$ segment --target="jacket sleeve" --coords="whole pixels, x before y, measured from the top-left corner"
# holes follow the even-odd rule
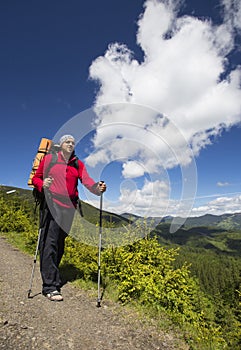
[[[35,174],[32,179],[32,183],[36,189],[40,192],[42,192],[43,186],[44,175],[44,171],[48,165],[49,164],[50,164],[51,159],[48,155],[44,157],[40,163],[38,168]]]
[[[98,188],[98,182],[95,182],[89,175],[84,164],[80,161],[79,162],[79,177],[82,184],[91,192],[96,195],[100,195],[101,193]]]

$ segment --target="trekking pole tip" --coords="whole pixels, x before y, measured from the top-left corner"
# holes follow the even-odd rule
[[[97,305],[96,305],[98,308],[101,307],[101,304],[99,300],[97,301]]]

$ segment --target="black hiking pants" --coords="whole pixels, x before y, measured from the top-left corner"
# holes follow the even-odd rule
[[[65,239],[69,233],[72,223],[75,210],[74,208],[68,208],[62,207],[56,203],[52,202],[50,209],[46,205],[42,212],[43,220],[41,229],[41,233],[39,246],[40,258],[40,270],[42,278],[42,293],[45,295],[55,290],[60,291],[61,285],[61,280],[59,270],[59,265],[64,252]]]

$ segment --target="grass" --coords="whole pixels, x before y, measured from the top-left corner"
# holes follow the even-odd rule
[[[8,243],[9,243],[23,252],[28,254],[31,255],[31,250],[26,245],[26,238],[25,234],[16,232],[10,232],[6,233],[0,232],[0,236],[4,237]]]

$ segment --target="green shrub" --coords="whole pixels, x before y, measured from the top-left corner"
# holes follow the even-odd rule
[[[15,207],[7,202],[2,198],[0,198],[0,231],[3,232],[29,232],[32,228],[32,224],[30,221],[28,216],[23,209],[19,208],[15,209]]]
[[[65,244],[65,253],[62,260],[62,265],[69,264],[75,267],[79,272],[77,277],[87,280],[92,280],[97,281],[97,248],[78,242],[72,238],[68,237]]]
[[[224,344],[219,327],[216,326],[214,322],[215,317],[211,302],[207,299],[201,291],[197,281],[190,276],[189,266],[185,264],[180,268],[174,268],[173,263],[178,253],[178,249],[166,249],[160,246],[156,239],[143,239],[130,246],[108,249],[103,252],[104,269],[104,273],[118,285],[119,296],[119,300],[125,303],[134,301],[143,305],[148,305],[158,311],[162,310],[168,313],[172,320],[184,328],[189,331],[189,337],[204,344],[214,343],[217,349],[223,349]]]

